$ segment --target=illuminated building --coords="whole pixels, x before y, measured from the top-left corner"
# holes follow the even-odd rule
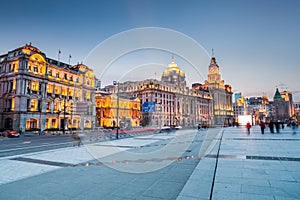
[[[142,112],[141,125],[146,126],[172,126],[193,127],[200,123],[202,124],[211,125],[212,101],[209,91],[201,88],[194,88],[190,89],[186,86],[185,75],[183,71],[179,68],[172,57],[171,62],[162,75],[161,81],[154,79],[149,79],[141,81],[128,81],[123,83],[119,83],[120,88],[119,93],[125,96],[137,97],[141,100],[141,104],[148,102],[155,102],[155,108],[154,112]],[[114,86],[108,86],[103,89],[106,91],[111,91]]]
[[[119,108],[118,106],[117,97],[117,93],[106,93],[102,91],[96,91],[96,110],[97,126],[112,128],[113,127],[117,127],[117,122],[119,127],[125,127],[127,128],[140,126],[140,110],[141,106],[139,98],[131,98],[131,99],[124,97],[119,97]],[[117,116],[119,119],[117,120]],[[118,116],[117,114],[118,111]]]
[[[227,125],[234,122],[233,115],[232,94],[232,90],[230,85],[225,85],[223,80],[221,78],[219,67],[216,62],[216,59],[212,56],[210,66],[209,64],[208,80],[205,81],[205,84],[210,92],[212,96],[213,100],[213,115],[214,119],[213,120],[215,125]]]
[[[277,120],[284,121],[289,119],[294,116],[294,111],[292,94],[293,93],[285,91],[280,93],[277,87],[274,97],[273,98],[274,113],[273,120]]]
[[[83,64],[71,65],[46,57],[46,54],[42,52],[37,48],[31,45],[26,45],[0,56],[0,105],[1,119],[0,128],[31,131],[34,130],[43,130],[75,128],[91,128],[95,119],[94,96],[95,84],[95,77],[92,70]]]

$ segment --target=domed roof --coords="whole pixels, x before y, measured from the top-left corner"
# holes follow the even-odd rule
[[[164,71],[163,76],[167,76],[171,74],[180,74],[181,76],[185,76],[185,74],[178,66],[174,61],[174,56],[172,56],[172,58],[171,62],[168,66],[168,68]]]

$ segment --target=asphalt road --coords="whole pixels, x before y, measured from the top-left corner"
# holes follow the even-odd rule
[[[17,155],[42,151],[60,148],[67,147],[71,145],[72,139],[70,135],[56,136],[48,136],[42,135],[30,136],[26,136],[22,135],[21,137],[17,138],[12,138],[0,137],[0,157],[3,157]]]

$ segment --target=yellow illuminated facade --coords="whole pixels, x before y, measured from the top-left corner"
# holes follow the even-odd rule
[[[95,123],[95,108],[94,103],[95,77],[93,72],[90,68],[83,64],[78,64],[73,66],[53,59],[47,58],[45,54],[35,47],[30,44],[16,49],[0,56],[0,113],[2,111],[0,127],[6,129],[8,128],[17,130],[21,129],[26,131],[37,130],[44,131],[42,130],[62,129],[66,130],[71,128],[82,129],[89,129],[93,127]]]
[[[215,57],[211,57],[211,62],[208,68],[208,78],[205,82],[205,84],[209,90],[212,96],[213,100],[213,118],[214,124],[219,125],[228,125],[233,123],[234,121],[233,107],[232,100],[232,89],[230,85],[225,84],[223,79],[222,81],[220,71]]]
[[[96,95],[96,99],[95,101],[97,113],[97,124],[102,127],[112,128],[117,126],[117,122],[119,127],[136,127],[140,126],[140,112],[141,110],[140,101],[138,98],[130,99],[120,96],[118,100],[117,94],[113,94],[105,93],[99,91]],[[117,105],[119,100],[119,106]],[[118,116],[118,121],[117,119]]]

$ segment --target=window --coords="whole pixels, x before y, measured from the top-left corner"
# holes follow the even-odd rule
[[[55,86],[55,94],[60,94],[60,87],[59,86]]]
[[[37,111],[38,109],[39,101],[36,99],[32,99],[31,102],[31,111]]]
[[[56,78],[59,78],[59,73],[56,73]]]
[[[64,73],[64,79],[67,80],[67,75],[68,74]]]
[[[38,73],[38,67],[36,66],[34,66],[33,69],[34,72]]]
[[[52,93],[53,91],[53,86],[49,84],[47,86],[47,93]]]
[[[26,130],[34,129],[38,128],[38,120],[33,118],[30,118],[26,120]]]
[[[32,81],[32,89],[33,91],[37,91],[39,87],[39,83],[36,81]]]
[[[57,100],[54,104],[54,112],[58,112],[59,110],[59,102]]]
[[[51,102],[49,102],[51,101],[47,102],[47,110],[45,111],[50,112],[51,110]]]
[[[62,88],[62,94],[63,96],[67,96],[67,88]]]
[[[49,69],[48,71],[48,75],[51,76],[52,76],[52,70]]]

